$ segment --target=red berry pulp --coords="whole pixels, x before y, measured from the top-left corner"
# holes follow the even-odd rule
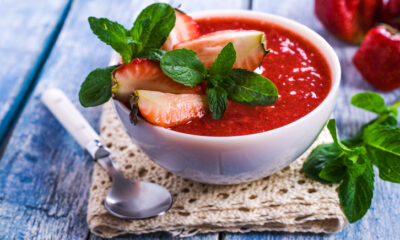
[[[250,106],[230,101],[224,116],[221,120],[213,120],[210,114],[190,121],[185,124],[172,127],[171,130],[189,134],[209,136],[235,136],[259,133],[284,126],[308,114],[319,105],[326,98],[331,87],[331,72],[325,59],[314,45],[299,35],[274,24],[246,18],[217,17],[196,20],[200,27],[201,34],[222,30],[235,29],[257,30],[265,32],[267,39],[267,48],[273,50],[266,55],[262,64],[262,75],[271,80],[278,87],[279,98],[274,104],[267,106]]]

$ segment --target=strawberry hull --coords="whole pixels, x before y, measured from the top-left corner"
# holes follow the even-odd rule
[[[383,25],[374,28],[370,30],[353,58],[353,62],[365,79],[372,85],[379,90],[388,91],[393,90],[400,87],[400,34],[393,31],[395,30]]]

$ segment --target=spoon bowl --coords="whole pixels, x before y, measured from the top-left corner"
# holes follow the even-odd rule
[[[131,181],[125,178],[121,174],[117,174],[112,177],[113,181],[112,187],[108,193],[105,202],[106,209],[112,214],[120,218],[129,219],[144,219],[159,216],[165,213],[172,205],[172,198],[168,190],[161,186],[150,182],[138,181]]]

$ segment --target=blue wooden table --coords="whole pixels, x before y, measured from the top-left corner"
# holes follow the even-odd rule
[[[122,0],[118,1],[96,0],[59,0],[23,1],[1,0],[0,5],[0,154],[0,239],[100,239],[89,232],[86,222],[86,212],[93,162],[88,156],[39,101],[40,94],[48,87],[59,87],[66,93],[93,126],[98,126],[101,108],[86,109],[79,107],[77,94],[81,83],[90,70],[107,65],[110,55],[110,49],[98,40],[91,32],[87,23],[88,16],[107,17],[128,26],[132,25],[132,15],[139,9],[153,2],[144,0]],[[336,39],[324,30],[313,14],[313,0],[226,0],[222,1],[204,0],[181,0],[183,9],[188,12],[224,8],[249,9],[281,15],[298,21],[310,27],[323,36],[335,49],[340,59],[343,73],[340,93],[335,112],[341,137],[345,137],[355,133],[361,124],[374,116],[349,106],[349,100],[354,93],[362,91],[373,90],[362,78],[352,64],[351,59],[357,47]],[[400,207],[400,186],[378,180],[375,184],[375,195],[370,211],[361,221],[348,226],[340,233],[333,235],[296,234],[267,232],[259,233],[237,234],[226,233],[199,235],[191,239],[400,239]],[[141,236],[125,236],[116,239],[173,239],[163,232]],[[392,104],[400,95],[400,90],[384,94],[385,99]]]

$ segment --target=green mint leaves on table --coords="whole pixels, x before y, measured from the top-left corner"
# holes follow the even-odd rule
[[[212,114],[213,119],[221,119],[225,113],[228,103],[228,98],[240,103],[251,105],[269,105],[275,102],[278,97],[278,92],[276,86],[268,79],[258,74],[242,69],[232,69],[236,59],[236,52],[231,41],[222,49],[209,70],[200,62],[195,52],[187,49],[178,49],[167,52],[161,57],[160,65],[163,72],[175,81],[191,87],[201,83],[206,79],[207,89],[207,96],[209,104],[209,108]]]
[[[357,94],[351,98],[351,104],[364,110],[378,114],[378,117],[361,127],[359,131],[354,137],[340,141],[337,136],[335,122],[334,118],[330,120],[327,125],[334,141],[332,144],[323,144],[316,147],[307,158],[303,166],[303,170],[307,176],[317,181],[324,183],[339,183],[339,190],[338,194],[343,211],[348,219],[351,223],[355,222],[363,217],[370,207],[374,188],[374,177],[373,164],[379,169],[379,177],[383,180],[396,183],[400,183],[400,130],[397,119],[398,114],[397,109],[400,105],[400,101],[389,107],[387,107],[383,98],[378,94],[371,92],[366,92]]]

